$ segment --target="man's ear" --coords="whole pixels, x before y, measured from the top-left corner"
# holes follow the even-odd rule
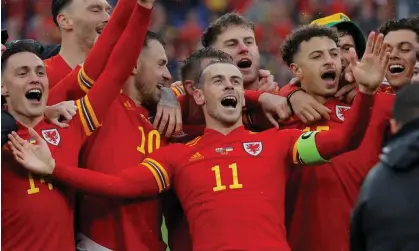
[[[194,91],[196,90],[194,81],[190,80],[185,80],[183,84],[185,90],[188,95],[193,96]]]
[[[290,66],[290,70],[292,71],[294,76],[300,79],[301,79],[302,75],[302,70],[300,66],[299,68],[299,65],[295,63],[292,63]]]
[[[69,17],[64,13],[61,13],[57,15],[57,23],[58,23],[60,28],[66,30],[72,30],[73,28],[73,23]]]
[[[134,68],[133,67],[132,75],[135,75],[139,73],[141,65],[141,61],[142,60],[138,59],[136,64]]]
[[[195,89],[192,94],[196,104],[200,106],[204,105],[205,103],[205,98],[203,94],[203,91],[200,89]]]
[[[7,88],[2,80],[1,89],[1,94],[2,96],[7,97],[9,95],[8,92]]]

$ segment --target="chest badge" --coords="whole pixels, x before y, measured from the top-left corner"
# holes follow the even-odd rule
[[[344,121],[351,107],[347,106],[336,105],[336,114],[337,118],[341,120],[342,121]]]
[[[249,154],[253,156],[257,156],[258,155],[262,152],[263,146],[262,142],[246,142],[248,143],[243,143],[244,150]]]
[[[60,142],[60,135],[57,129],[48,129],[46,130],[42,130],[42,135],[45,140],[50,144],[55,145],[53,146],[58,146]]]

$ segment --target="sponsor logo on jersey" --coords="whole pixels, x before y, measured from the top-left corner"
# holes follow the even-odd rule
[[[42,130],[42,135],[45,140],[49,143],[57,147],[60,142],[60,135],[57,129],[48,129],[46,130]]]
[[[195,154],[191,156],[189,160],[190,162],[204,159],[204,156],[202,155],[198,152],[195,153]]]
[[[249,154],[253,156],[257,156],[258,155],[262,152],[263,146],[262,142],[246,142],[248,143],[243,143],[244,150]]]
[[[348,112],[349,111],[351,107],[347,106],[336,105],[336,114],[337,118],[341,120],[342,121],[344,121],[347,116]]]

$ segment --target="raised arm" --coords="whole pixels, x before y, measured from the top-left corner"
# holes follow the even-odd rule
[[[312,164],[326,161],[344,152],[356,149],[362,141],[370,120],[374,95],[383,79],[386,72],[390,54],[385,51],[386,47],[383,43],[383,36],[381,33],[375,40],[375,33],[373,32],[368,36],[367,47],[364,56],[358,65],[357,60],[356,53],[352,48],[350,52],[351,58],[350,66],[354,78],[359,85],[359,90],[351,109],[348,117],[339,129],[322,132],[307,132],[300,136],[296,142],[290,142],[294,145],[290,149],[290,155],[292,155],[294,163]]]
[[[104,70],[94,87],[81,99],[76,101],[79,115],[79,119],[73,119],[74,123],[81,120],[85,135],[89,136],[94,130],[100,126],[111,104],[119,94],[122,87],[131,73],[143,46],[147,31],[147,27],[150,20],[151,9],[146,8],[137,4],[134,9],[127,26],[111,54]]]
[[[136,0],[119,0],[109,21],[98,38],[95,44],[89,53],[84,64],[83,68],[78,67],[75,69],[50,90],[48,102],[49,105],[53,105],[66,100],[75,100],[84,96],[93,85],[104,69],[110,55],[113,49],[117,43],[127,25],[132,12],[135,6]]]

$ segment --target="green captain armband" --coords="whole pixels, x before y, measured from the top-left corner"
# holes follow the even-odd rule
[[[298,160],[300,163],[310,165],[314,164],[318,164],[330,162],[329,160],[326,160],[321,157],[317,148],[315,140],[315,135],[319,132],[315,131],[311,131],[303,134],[299,137],[296,143],[297,150]]]

